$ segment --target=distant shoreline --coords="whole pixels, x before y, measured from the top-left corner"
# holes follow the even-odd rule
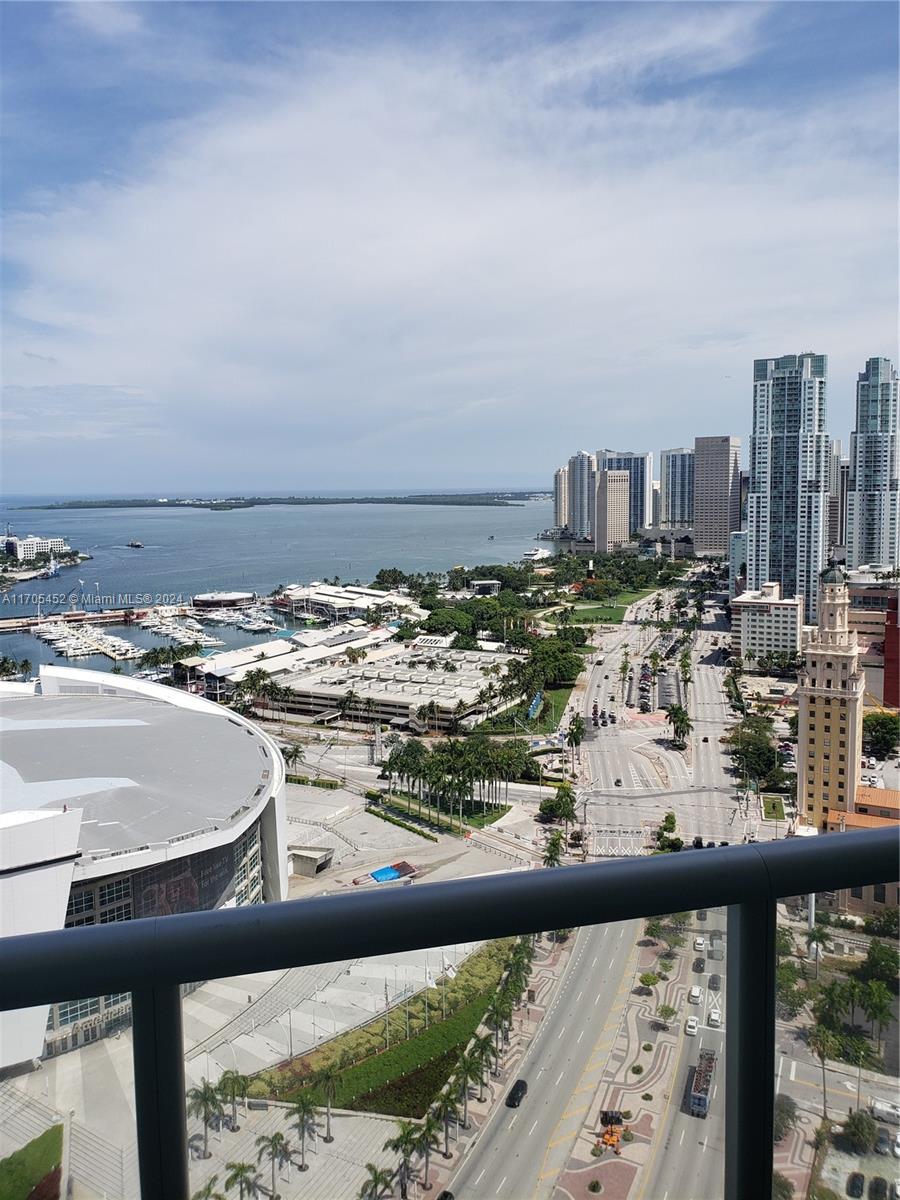
[[[504,507],[519,506],[542,494],[534,492],[499,492],[460,494],[414,494],[402,496],[329,497],[309,496],[260,497],[254,496],[195,499],[76,499],[45,504],[19,505],[15,511],[82,510],[90,509],[137,508],[169,509],[174,508],[196,508],[222,511],[274,505],[314,506],[344,504],[433,505],[467,507]]]

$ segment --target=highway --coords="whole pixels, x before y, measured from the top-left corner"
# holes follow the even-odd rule
[[[621,1006],[620,986],[641,924],[635,921],[606,926],[584,927],[577,933],[574,949],[555,997],[515,1076],[526,1080],[530,1088],[519,1109],[506,1108],[505,1096],[497,1103],[449,1186],[456,1198],[473,1200],[491,1197],[508,1200],[551,1196],[556,1175],[569,1155],[591,1095],[577,1095],[592,1067],[593,1057],[604,1058],[603,1034],[611,1015]],[[595,1090],[591,1082],[586,1092]]]

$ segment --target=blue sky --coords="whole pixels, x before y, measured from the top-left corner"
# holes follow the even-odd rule
[[[831,432],[848,436],[855,376],[870,355],[897,356],[897,15],[892,3],[473,5],[129,3],[3,4],[4,308],[4,491],[84,491],[85,478],[103,480],[104,490],[535,485],[577,447],[665,448],[707,433],[749,434],[752,357],[810,350],[829,354]]]

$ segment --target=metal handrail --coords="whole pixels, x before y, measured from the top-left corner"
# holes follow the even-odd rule
[[[606,923],[669,912],[728,905],[729,967],[727,974],[726,1185],[727,1200],[754,1200],[771,1194],[774,1041],[775,904],[782,897],[893,881],[900,873],[900,829],[887,829],[681,853],[355,894],[146,919],[0,939],[0,1011],[101,994],[132,991],[138,1143],[143,1197],[182,1200],[188,1192],[180,983],[217,978],[545,930]]]

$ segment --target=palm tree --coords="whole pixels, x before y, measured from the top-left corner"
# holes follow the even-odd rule
[[[462,1053],[458,1061],[455,1072],[457,1080],[460,1084],[463,1104],[462,1127],[468,1130],[468,1113],[469,1087],[470,1083],[479,1082],[482,1074],[480,1064],[474,1055]]]
[[[386,1168],[382,1168],[368,1161],[365,1165],[368,1174],[358,1194],[358,1200],[381,1200],[382,1195],[391,1189],[393,1175],[391,1171]]]
[[[821,924],[816,924],[805,934],[808,947],[814,955],[816,963],[816,978],[818,978],[819,970],[819,963],[821,955],[833,948],[833,940],[827,928]]]
[[[260,1178],[255,1164],[244,1162],[228,1162],[225,1166],[229,1173],[226,1177],[225,1182],[226,1190],[232,1190],[236,1185],[239,1189],[239,1200],[251,1200],[259,1195],[260,1183]]]
[[[445,1092],[439,1095],[434,1107],[435,1117],[443,1124],[444,1140],[444,1148],[442,1155],[446,1160],[452,1157],[449,1147],[449,1129],[451,1120],[458,1118],[458,1106],[449,1093]]]
[[[204,1185],[192,1194],[191,1200],[226,1200],[224,1193],[218,1191],[216,1187],[218,1180],[218,1175],[213,1175]]]
[[[211,1157],[208,1147],[208,1139],[209,1127],[216,1118],[221,1118],[224,1111],[219,1095],[213,1085],[203,1077],[199,1086],[192,1087],[186,1094],[188,1115],[202,1120],[204,1132],[204,1146],[203,1159]]]
[[[556,829],[549,837],[545,846],[542,861],[544,867],[557,867],[561,864],[562,852],[562,834]]]
[[[246,1094],[249,1083],[249,1078],[234,1069],[224,1071],[217,1084],[217,1090],[222,1099],[230,1101],[232,1108],[232,1127],[234,1131],[238,1131],[237,1118],[237,1098],[240,1094],[246,1100]]]
[[[301,746],[295,744],[282,751],[282,755],[286,766],[289,772],[293,773],[297,763],[303,761],[304,753]]]
[[[575,790],[569,782],[565,781],[557,787],[557,816],[564,821],[566,842],[568,838],[568,824],[577,822],[577,815],[575,807]]]
[[[430,1157],[432,1150],[437,1148],[440,1122],[433,1112],[429,1111],[426,1115],[424,1121],[418,1128],[416,1143],[416,1152],[423,1156],[424,1164],[424,1175],[422,1184],[423,1190],[428,1191],[433,1187],[429,1179]]]
[[[495,1058],[493,1039],[487,1034],[474,1036],[471,1054],[479,1066],[479,1102],[484,1102],[485,1073],[490,1070]]]
[[[846,981],[843,988],[844,999],[847,1007],[849,1007],[851,1018],[851,1026],[855,1027],[855,1016],[856,1008],[862,1005],[865,993],[864,985],[857,979],[851,976]]]
[[[308,1132],[315,1129],[315,1124],[318,1113],[317,1107],[307,1091],[301,1091],[295,1098],[288,1112],[288,1116],[296,1122],[298,1135],[300,1139],[300,1146],[301,1160],[299,1168],[301,1172],[308,1169],[305,1158],[306,1139]]]
[[[816,1025],[809,1031],[809,1044],[815,1055],[819,1058],[822,1069],[823,1103],[823,1117],[828,1120],[827,1103],[827,1092],[825,1068],[825,1063],[828,1058],[836,1059],[840,1046],[838,1040],[833,1033],[820,1025]]]
[[[315,1074],[314,1085],[321,1090],[326,1102],[326,1132],[324,1140],[327,1144],[334,1141],[331,1131],[331,1120],[332,1106],[335,1100],[338,1084],[341,1078],[341,1070],[339,1065],[335,1063],[329,1063]]]
[[[892,997],[888,988],[881,980],[871,980],[866,983],[862,1004],[866,1016],[874,1026],[878,1026],[878,1051],[880,1054],[881,1039],[884,1026],[890,1023],[892,1016]]]
[[[272,1175],[271,1195],[273,1200],[278,1200],[276,1185],[276,1170],[286,1160],[290,1160],[290,1146],[282,1132],[277,1131],[269,1135],[261,1135],[256,1139],[257,1155],[257,1164],[268,1155],[271,1161]]]
[[[687,737],[693,728],[690,717],[686,709],[681,704],[672,704],[667,711],[667,722],[672,725],[672,746],[685,746]]]
[[[406,1200],[407,1191],[410,1169],[410,1159],[416,1151],[419,1126],[410,1121],[400,1119],[397,1123],[398,1130],[395,1136],[386,1140],[383,1146],[383,1150],[399,1154],[400,1162],[398,1172],[401,1200]]]

